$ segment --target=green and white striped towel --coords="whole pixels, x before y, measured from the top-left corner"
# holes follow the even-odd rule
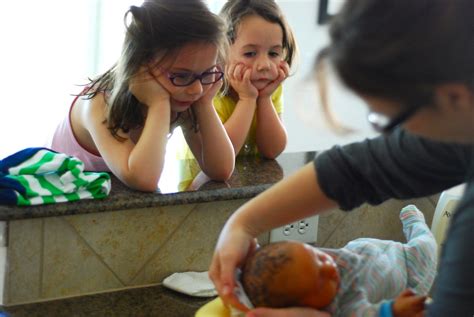
[[[58,153],[45,148],[27,148],[0,161],[0,203],[14,205],[35,205],[74,201],[81,199],[91,199],[104,198],[110,193],[111,185],[109,174],[104,172],[84,172],[84,163],[76,158],[62,153]]]

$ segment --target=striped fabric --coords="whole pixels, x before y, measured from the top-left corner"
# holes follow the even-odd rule
[[[338,249],[321,249],[334,257],[338,266],[341,278],[340,290],[328,310],[334,316],[355,316],[359,317],[380,316],[387,316],[387,308],[391,308],[391,301],[407,288],[411,288],[415,293],[427,295],[435,278],[437,263],[437,245],[433,236],[425,222],[423,214],[412,204],[402,209],[400,215],[407,244],[393,241],[367,238],[357,239],[348,243],[345,247]]]
[[[0,161],[0,204],[27,206],[32,205],[49,204],[62,202],[75,201],[81,199],[94,199],[107,197],[111,188],[110,177],[108,173],[84,172],[84,165],[79,159],[62,153],[58,153],[45,148],[27,148],[12,155]]]

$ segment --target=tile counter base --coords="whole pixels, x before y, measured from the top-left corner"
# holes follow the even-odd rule
[[[208,269],[218,235],[227,219],[245,200],[233,200],[132,210],[35,219],[16,220],[8,222],[7,268],[3,304],[8,305],[27,303],[52,299],[89,294],[132,287],[160,284],[166,276],[176,272],[191,271],[204,271]]]

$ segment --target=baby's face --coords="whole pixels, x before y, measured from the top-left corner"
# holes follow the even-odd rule
[[[339,274],[336,263],[332,257],[328,254],[320,250],[315,248],[308,245],[304,246],[312,253],[314,265],[317,269],[318,273],[319,286],[316,292],[308,295],[308,301],[320,303],[319,304],[320,307],[324,307],[330,304],[337,293],[339,287],[340,279]]]
[[[259,90],[261,90],[278,77],[278,70],[283,60],[283,31],[279,24],[269,22],[257,15],[252,15],[243,18],[238,26],[235,41],[231,46],[230,53],[230,64],[234,64],[241,63],[252,69],[251,78],[252,84]]]

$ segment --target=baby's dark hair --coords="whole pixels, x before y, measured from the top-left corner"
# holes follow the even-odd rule
[[[340,12],[332,20],[330,26],[330,44],[319,52],[316,65],[317,73],[321,71],[324,60],[328,60],[343,83],[358,94],[375,96],[395,101],[404,107],[433,105],[433,93],[436,85],[447,83],[462,83],[473,89],[474,83],[474,0],[396,0],[390,1],[368,0],[347,1]]]
[[[231,45],[235,41],[239,25],[244,17],[254,15],[259,16],[269,22],[278,24],[282,28],[283,34],[283,44],[284,60],[291,66],[297,57],[298,51],[296,41],[293,32],[281,10],[274,0],[228,0],[221,10],[220,15],[227,23],[227,37]]]
[[[106,100],[108,113],[106,122],[113,136],[121,140],[117,134],[119,130],[126,132],[143,125],[145,119],[141,105],[129,90],[129,81],[138,71],[140,67],[156,60],[158,63],[168,56],[177,53],[180,48],[189,43],[207,43],[215,45],[218,50],[218,63],[224,62],[228,44],[225,35],[225,26],[221,19],[210,11],[205,3],[201,0],[145,0],[141,6],[131,6],[125,14],[124,19],[126,27],[126,33],[122,48],[122,53],[117,63],[107,71],[90,82],[89,87],[82,95],[92,99],[97,93],[104,93]]]
[[[286,241],[282,241],[266,245],[257,250],[247,261],[244,266],[241,279],[244,290],[252,303],[255,307],[273,307],[278,308],[295,306],[297,302],[296,299],[291,297],[291,294],[287,294],[285,289],[277,289],[271,286],[271,282],[276,275],[281,273],[285,268],[291,264],[292,260],[292,254],[289,254]]]

